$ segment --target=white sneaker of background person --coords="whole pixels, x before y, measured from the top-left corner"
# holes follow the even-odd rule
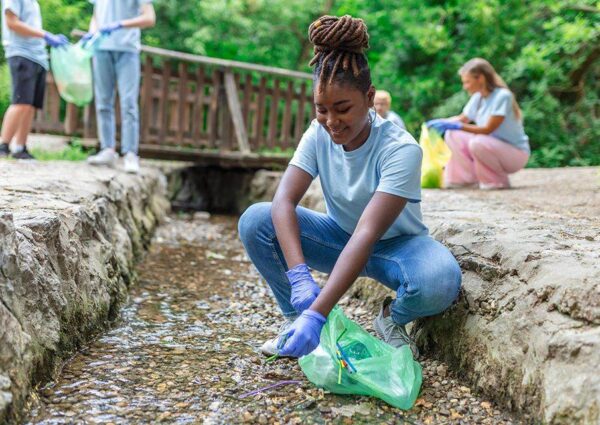
[[[127,173],[131,173],[135,174],[139,173],[140,167],[139,162],[139,158],[135,153],[131,152],[127,152],[124,157],[124,169]]]
[[[118,155],[113,148],[105,148],[95,155],[90,156],[87,160],[88,164],[95,165],[114,167],[118,159]]]

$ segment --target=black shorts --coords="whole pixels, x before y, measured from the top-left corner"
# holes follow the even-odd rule
[[[10,68],[12,83],[12,104],[24,104],[31,105],[38,109],[42,109],[43,105],[46,85],[46,70],[39,64],[26,58],[18,56],[8,58],[8,63]]]

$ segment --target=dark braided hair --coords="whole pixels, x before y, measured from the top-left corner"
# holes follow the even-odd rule
[[[322,92],[325,84],[330,84],[334,82],[349,84],[366,93],[372,85],[369,66],[364,51],[369,48],[369,37],[365,23],[362,19],[352,18],[349,14],[340,18],[333,16],[323,16],[312,23],[309,28],[309,41],[314,44],[314,56],[308,65],[315,66],[313,76],[315,87],[319,83],[319,91]]]

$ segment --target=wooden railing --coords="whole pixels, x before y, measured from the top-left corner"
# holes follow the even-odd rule
[[[229,161],[235,165],[260,166],[263,160],[284,163],[289,159],[289,153],[297,144],[314,115],[310,74],[282,69],[234,61],[224,60],[143,46],[142,51],[142,78],[140,96],[140,151],[142,155],[157,158],[220,162]],[[37,114],[34,126],[34,131],[71,135],[91,139],[96,138],[96,119],[93,103],[83,108],[64,102],[60,97],[50,73],[44,109]],[[116,100],[116,119],[119,124],[119,108]]]

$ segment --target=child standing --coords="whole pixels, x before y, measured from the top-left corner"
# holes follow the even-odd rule
[[[372,111],[375,89],[371,82],[370,71],[364,51],[368,48],[368,34],[364,21],[347,16],[341,17],[324,16],[309,26],[309,37],[314,46],[314,98],[317,116],[305,133],[271,203],[259,203],[248,208],[239,220],[239,233],[248,255],[272,290],[285,318],[280,334],[289,336],[284,346],[278,351],[279,337],[265,342],[261,349],[264,353],[298,357],[308,354],[317,347],[326,317],[358,276],[369,276],[396,291],[396,299],[386,299],[374,323],[375,329],[384,341],[397,347],[409,344],[416,356],[416,349],[404,326],[419,317],[434,315],[446,309],[457,297],[461,281],[461,270],[449,250],[429,236],[427,227],[423,224],[420,207],[421,193],[420,187],[421,149],[411,135]],[[316,176],[320,177],[327,208],[327,215],[297,205]],[[331,275],[321,290],[311,275],[309,267]]]
[[[510,187],[508,175],[516,172],[525,167],[530,154],[529,138],[524,131],[521,111],[513,94],[489,62],[478,57],[467,62],[459,71],[464,88],[471,96],[462,113],[454,117],[429,121],[427,125],[436,129],[441,133],[445,133],[445,140],[453,155],[447,165],[444,178],[446,187],[457,187],[478,184],[481,189],[505,189]]]

